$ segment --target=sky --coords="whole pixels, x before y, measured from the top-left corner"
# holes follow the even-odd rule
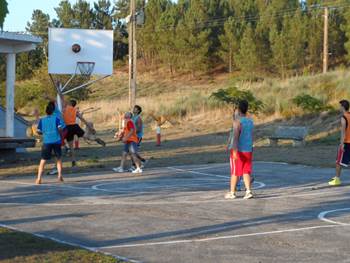
[[[51,19],[55,18],[56,16],[55,10],[53,9],[59,5],[60,0],[7,0],[8,4],[9,13],[6,17],[4,25],[4,31],[24,31],[28,21],[30,21],[32,16],[33,10],[38,9],[42,10],[45,13],[49,14]],[[75,3],[75,0],[70,0],[71,3]],[[92,4],[95,0],[89,0]]]

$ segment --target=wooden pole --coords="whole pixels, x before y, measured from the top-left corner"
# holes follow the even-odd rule
[[[131,16],[129,26],[129,106],[131,110],[133,110],[132,109],[136,103],[136,69],[137,71],[136,64],[137,57],[136,40],[136,2],[135,0],[131,0],[130,5],[130,14]]]
[[[328,69],[328,52],[329,54],[328,47],[328,7],[325,7],[324,11],[324,36],[323,53],[323,73],[327,73]]]

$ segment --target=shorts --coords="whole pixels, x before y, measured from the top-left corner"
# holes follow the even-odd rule
[[[136,142],[128,142],[124,144],[124,151],[125,153],[129,153],[136,154],[137,153],[137,149],[138,147]]]
[[[235,160],[233,160],[233,156],[234,150],[231,150],[230,153],[230,162],[231,172],[231,176],[242,176],[245,174],[249,174],[249,176],[252,172],[252,159],[253,153],[251,152],[237,152],[237,159]]]
[[[348,166],[350,162],[350,143],[344,143],[344,150],[340,148],[338,150],[336,162],[338,164],[345,167],[349,167]]]
[[[70,142],[74,140],[74,137],[75,135],[80,138],[81,137],[83,137],[85,133],[78,124],[73,124],[75,125],[68,125],[66,126],[67,130],[67,134],[66,138],[68,142]]]
[[[41,152],[41,159],[46,160],[50,160],[53,152],[56,158],[59,159],[61,158],[62,154],[61,149],[61,145],[56,143],[57,144],[43,144]]]

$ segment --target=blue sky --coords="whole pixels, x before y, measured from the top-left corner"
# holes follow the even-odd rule
[[[5,19],[4,30],[7,31],[25,31],[26,24],[31,18],[33,10],[38,9],[42,10],[45,13],[49,14],[51,19],[56,17],[56,12],[55,14],[54,8],[58,6],[60,0],[7,0],[8,4],[9,13]],[[75,0],[70,0],[71,3],[75,3]],[[93,3],[93,0],[89,0],[89,2]]]

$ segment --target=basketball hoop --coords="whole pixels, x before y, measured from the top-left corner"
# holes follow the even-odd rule
[[[80,74],[84,76],[89,76],[91,75],[93,71],[95,66],[95,62],[87,62],[79,61],[81,62],[77,62],[77,69],[79,69]]]

